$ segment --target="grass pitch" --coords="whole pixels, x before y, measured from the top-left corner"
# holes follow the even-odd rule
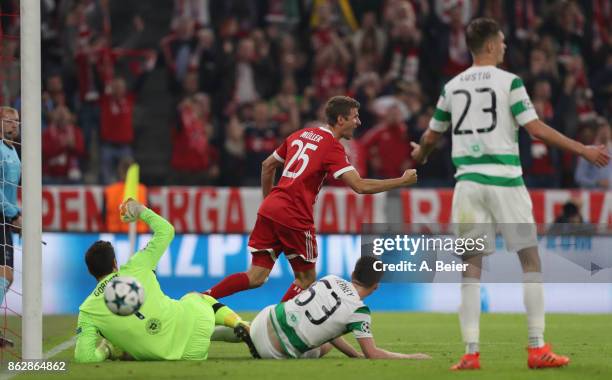
[[[208,362],[109,362],[85,365],[69,362],[67,373],[32,372],[19,374],[15,379],[42,378],[75,379],[222,379],[326,379],[434,379],[612,379],[612,315],[575,315],[553,314],[547,316],[546,340],[552,342],[556,351],[571,356],[570,367],[550,370],[528,370],[526,366],[526,322],[523,314],[483,314],[481,326],[481,371],[452,372],[447,369],[463,354],[457,315],[453,314],[407,313],[373,313],[373,330],[377,343],[380,347],[395,351],[428,353],[434,359],[425,361],[393,360],[361,360],[345,358],[335,350],[321,360],[294,360],[278,361],[250,359],[247,349],[242,344],[212,343]],[[48,351],[72,336],[76,322],[76,316],[45,317],[45,330],[44,349]],[[49,359],[71,361],[73,351],[72,347]],[[251,313],[244,313],[244,317],[252,317]],[[3,372],[3,377],[15,374]],[[1,368],[6,369],[5,361]],[[355,342],[351,336],[348,341]]]

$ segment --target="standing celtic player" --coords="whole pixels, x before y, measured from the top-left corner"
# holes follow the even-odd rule
[[[577,155],[598,166],[607,165],[609,157],[604,146],[586,146],[561,134],[538,119],[520,77],[495,67],[502,63],[506,47],[499,25],[492,19],[480,18],[472,21],[467,27],[466,42],[473,56],[473,66],[455,77],[444,86],[433,117],[419,144],[413,144],[413,158],[420,163],[424,163],[442,134],[452,126],[452,160],[457,169],[452,208],[452,221],[465,229],[467,225],[502,223],[525,223],[533,226],[532,203],[523,182],[518,149],[518,127],[524,127],[533,138]],[[502,233],[509,251],[517,251],[523,271],[524,291],[524,302],[527,314],[529,344],[528,349],[528,368],[560,367],[569,364],[569,358],[554,354],[544,340],[545,317],[541,266],[535,233],[519,239],[502,226]],[[483,255],[475,253],[462,258],[469,265],[463,275],[459,315],[463,339],[466,344],[466,353],[459,362],[450,369],[480,369],[479,353],[480,281]],[[473,234],[475,231],[462,231],[461,234]]]

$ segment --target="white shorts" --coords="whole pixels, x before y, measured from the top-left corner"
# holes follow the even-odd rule
[[[452,221],[457,237],[474,238],[481,236],[487,236],[487,247],[484,253],[492,253],[495,248],[495,231],[497,225],[504,238],[507,249],[515,252],[527,248],[537,246],[537,235],[532,210],[532,203],[527,189],[523,186],[509,187],[486,185],[470,181],[462,180],[455,185],[452,204]]]
[[[268,326],[268,322],[270,314],[276,305],[269,305],[260,312],[256,316],[251,323],[250,328],[250,336],[258,353],[262,359],[287,359],[291,357],[275,348],[270,339]],[[321,348],[315,348],[302,354],[299,358],[316,358],[320,357]]]
[[[260,312],[257,315],[251,323],[250,330],[250,336],[260,357],[264,359],[284,359],[289,357],[275,348],[270,340],[268,329],[268,321],[270,313],[274,310],[274,304],[266,307]]]

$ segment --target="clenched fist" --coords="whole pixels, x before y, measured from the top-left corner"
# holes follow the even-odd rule
[[[417,181],[417,170],[415,169],[409,169],[405,170],[401,178],[403,179],[405,185],[407,186],[415,184]]]

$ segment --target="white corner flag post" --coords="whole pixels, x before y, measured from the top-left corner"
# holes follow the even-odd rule
[[[22,358],[28,360],[39,360],[43,358],[42,350],[42,248],[41,195],[42,191],[41,178],[41,55],[40,0],[20,0],[20,31],[21,71],[22,167],[22,214],[23,218],[22,237],[22,260],[23,264],[22,285],[23,294],[22,301]]]

